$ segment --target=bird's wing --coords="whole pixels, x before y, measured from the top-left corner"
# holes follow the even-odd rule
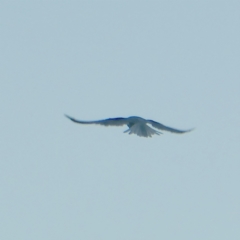
[[[91,121],[87,121],[77,120],[67,115],[64,115],[68,118],[74,122],[82,124],[97,124],[107,126],[122,126],[129,123],[130,122],[126,119],[128,118],[110,118],[101,120]]]
[[[147,120],[147,124],[148,123],[152,125],[152,127],[162,130],[169,131],[175,133],[185,133],[193,130],[194,129],[184,130],[180,130],[172,128],[171,128],[160,123],[156,122],[152,120]]]

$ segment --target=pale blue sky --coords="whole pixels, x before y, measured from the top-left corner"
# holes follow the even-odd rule
[[[7,240],[63,240],[67,239],[102,240],[187,240],[240,239],[240,109],[240,24],[240,1],[160,1],[156,2],[90,1],[2,1],[0,11],[0,31],[1,35],[0,74],[1,140],[0,163],[0,239]],[[127,117],[133,115],[155,120],[169,126],[181,129],[196,128],[193,132],[182,135],[168,133],[148,139],[122,133],[127,127],[82,126],[73,123],[64,117],[64,113],[83,120],[92,120],[113,117]]]

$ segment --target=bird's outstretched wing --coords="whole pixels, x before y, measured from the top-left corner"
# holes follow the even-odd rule
[[[192,131],[194,129],[184,130],[180,130],[169,127],[162,124],[154,121],[152,120],[147,120],[148,123],[152,125],[152,127],[162,130],[163,130],[175,133],[184,133]]]
[[[126,119],[128,118],[110,118],[101,120],[91,121],[87,121],[77,120],[67,115],[64,115],[71,120],[76,123],[85,124],[97,124],[105,126],[122,126],[129,123],[130,122]]]

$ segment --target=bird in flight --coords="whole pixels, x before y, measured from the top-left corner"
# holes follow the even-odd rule
[[[133,116],[126,118],[119,117],[117,118],[110,118],[101,120],[91,121],[87,121],[77,120],[67,115],[64,115],[72,121],[76,123],[85,124],[96,124],[106,126],[120,126],[127,125],[129,128],[123,133],[135,134],[139,136],[140,137],[152,137],[153,134],[159,135],[163,133],[148,126],[148,124],[157,129],[171,132],[181,134],[181,133],[185,133],[190,131],[193,129],[185,130],[180,130],[169,127],[166,126],[162,124],[152,120],[147,120],[140,117],[134,116]]]

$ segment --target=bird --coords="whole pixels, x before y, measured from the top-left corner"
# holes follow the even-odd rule
[[[148,120],[137,116],[132,116],[125,118],[121,117],[113,118],[109,118],[101,120],[92,121],[88,121],[76,120],[76,119],[65,114],[66,117],[72,121],[76,123],[83,124],[96,124],[106,126],[120,126],[127,125],[128,129],[124,131],[124,133],[135,134],[140,137],[152,137],[153,134],[159,135],[163,133],[159,131],[157,131],[160,130],[167,131],[174,133],[180,134],[192,131],[194,129],[184,130],[180,130],[166,126],[158,122],[152,120]],[[151,127],[149,125],[153,127],[152,129]],[[154,129],[155,128],[159,130]]]

